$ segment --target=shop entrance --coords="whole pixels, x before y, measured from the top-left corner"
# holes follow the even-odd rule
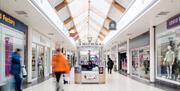
[[[118,57],[119,65],[119,69],[118,69],[121,74],[127,75],[127,57],[126,52],[118,52]]]

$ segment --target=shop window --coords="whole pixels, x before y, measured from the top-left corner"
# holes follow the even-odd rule
[[[180,29],[173,29],[171,30],[164,30],[159,33],[156,34],[156,48],[157,54],[156,52],[157,62],[157,77],[164,78],[166,79],[180,82]],[[159,30],[157,31],[159,32]]]
[[[138,76],[138,77],[149,80],[150,79],[149,70],[150,72],[149,66],[150,68],[150,53],[149,46],[144,46],[146,47],[135,48],[137,49],[132,49],[132,75]]]

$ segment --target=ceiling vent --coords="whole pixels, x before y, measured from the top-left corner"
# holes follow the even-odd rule
[[[48,35],[54,35],[54,33],[48,33]]]
[[[168,12],[170,11],[165,12],[163,11],[157,14],[158,15],[166,15],[171,12]]]
[[[19,15],[26,15],[28,14],[24,11],[14,11]]]

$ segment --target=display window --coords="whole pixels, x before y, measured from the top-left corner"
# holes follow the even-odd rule
[[[47,71],[46,69],[47,72],[45,72],[49,75],[50,72],[51,74],[50,69],[50,64],[51,66],[50,58],[51,60],[50,55],[50,48],[46,48],[46,54],[45,58],[46,62],[47,62],[45,68],[46,66]]]
[[[175,28],[170,30],[164,29],[166,28],[160,28],[162,27],[160,24],[158,27],[157,25],[156,38],[156,50],[157,70],[157,74],[156,74],[158,78],[162,78],[168,80],[176,82],[180,82],[180,26],[179,28]]]
[[[37,45],[33,43],[32,44],[32,79],[38,78],[37,77]]]
[[[25,38],[26,34],[26,33],[28,29],[27,25],[26,25],[20,21],[11,16],[5,12],[1,10],[0,11],[1,15],[5,16],[12,21],[13,21],[14,24],[12,24],[9,22],[2,19],[0,19],[0,85],[2,85],[6,83],[6,80],[10,78],[11,73],[10,72],[11,58],[13,51],[14,53],[17,48],[18,48],[22,50],[22,54],[21,55],[22,59],[21,64],[24,65],[24,50],[26,46]]]
[[[38,71],[38,77],[44,77],[44,68],[45,58],[45,54],[44,56],[45,52],[45,47],[43,46],[38,45],[37,49],[38,47],[38,53],[37,51],[38,55],[37,53],[38,57],[37,59]]]
[[[149,74],[150,68],[150,50],[148,45],[147,47],[143,47],[139,49],[139,65],[140,71],[139,69],[140,73],[139,71],[140,74],[139,74],[141,78],[148,79],[149,81],[150,77],[150,72]]]
[[[149,75],[150,68],[149,70],[150,64],[150,51],[149,46],[145,46],[145,47],[136,48],[131,50],[132,54],[132,75],[138,76],[138,77],[149,80],[150,78],[150,73]]]
[[[22,57],[21,61],[22,63],[20,64],[24,65],[24,54],[25,42],[24,38],[25,40],[25,34],[14,29],[2,24],[0,24],[1,29],[0,38],[0,62],[1,60],[0,69],[0,84],[4,82],[1,81],[4,81],[5,82],[7,78],[9,78],[11,74],[10,70],[11,60],[12,53],[18,48],[20,48],[22,51],[21,57]]]
[[[140,76],[139,75],[139,68],[138,65],[139,67],[139,63],[138,59],[139,61],[139,56],[138,49],[134,49],[130,52],[132,52],[132,75]]]
[[[35,43],[32,43],[32,79],[34,80],[38,78],[44,78],[44,77],[49,75],[50,71],[50,48],[42,46],[43,45],[39,45]]]

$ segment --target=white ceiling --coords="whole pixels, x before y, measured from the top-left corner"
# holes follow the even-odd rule
[[[66,0],[68,3],[68,7],[69,9],[66,9],[64,8],[58,11],[57,11],[59,16],[62,22],[63,21],[64,21],[70,17],[70,13],[74,20],[72,21],[74,24],[75,25],[82,21],[87,22],[92,24],[87,25],[89,24],[80,23],[80,28],[79,26],[76,28],[76,32],[77,31],[81,41],[85,42],[89,41],[87,39],[88,37],[92,37],[94,40],[95,41],[97,40],[99,33],[104,25],[105,23],[105,26],[108,30],[108,26],[107,26],[109,22],[106,22],[105,20],[108,15],[111,19],[116,21],[117,22],[120,20],[123,13],[118,10],[111,5],[111,4],[113,0],[70,0]],[[130,4],[133,0],[114,0],[118,3],[123,6],[127,9],[128,8]],[[65,0],[50,0],[49,1],[53,8],[54,7],[55,7],[63,1]],[[90,9],[90,16],[88,19],[88,9]],[[93,27],[94,25],[98,25],[100,27],[96,27],[98,26]],[[88,1],[89,2],[90,1],[90,5],[89,5]],[[92,27],[93,28],[88,28],[88,27]],[[70,27],[67,28],[70,29]],[[67,8],[67,6],[65,7]],[[70,12],[69,11],[70,9]],[[84,20],[85,19],[87,20]]]
[[[64,46],[66,46],[68,48],[74,48],[74,46],[70,45],[71,43],[68,39],[67,37],[66,37],[58,30],[54,27],[52,25],[46,17],[41,13],[31,4],[30,4],[28,0],[0,0],[0,9],[1,9],[14,17],[20,20],[29,26],[32,26],[33,29],[38,31],[39,32],[43,34],[52,40],[52,42],[59,41],[64,41]],[[14,12],[17,11],[24,11],[28,14],[27,16],[19,15],[16,13]],[[53,33],[55,35],[49,35],[49,33]]]
[[[130,26],[127,28],[119,32],[114,38],[115,39],[111,39],[111,42],[107,43],[108,44],[104,46],[107,48],[112,47],[112,45],[125,42],[129,37],[130,37],[130,39],[135,37],[149,30],[150,26],[157,25],[161,23],[166,21],[169,18],[179,13],[180,13],[180,0],[160,0],[160,2],[146,13]],[[158,16],[157,14],[161,12],[171,12],[166,15],[162,15]],[[133,34],[130,36],[126,36],[129,34]]]

